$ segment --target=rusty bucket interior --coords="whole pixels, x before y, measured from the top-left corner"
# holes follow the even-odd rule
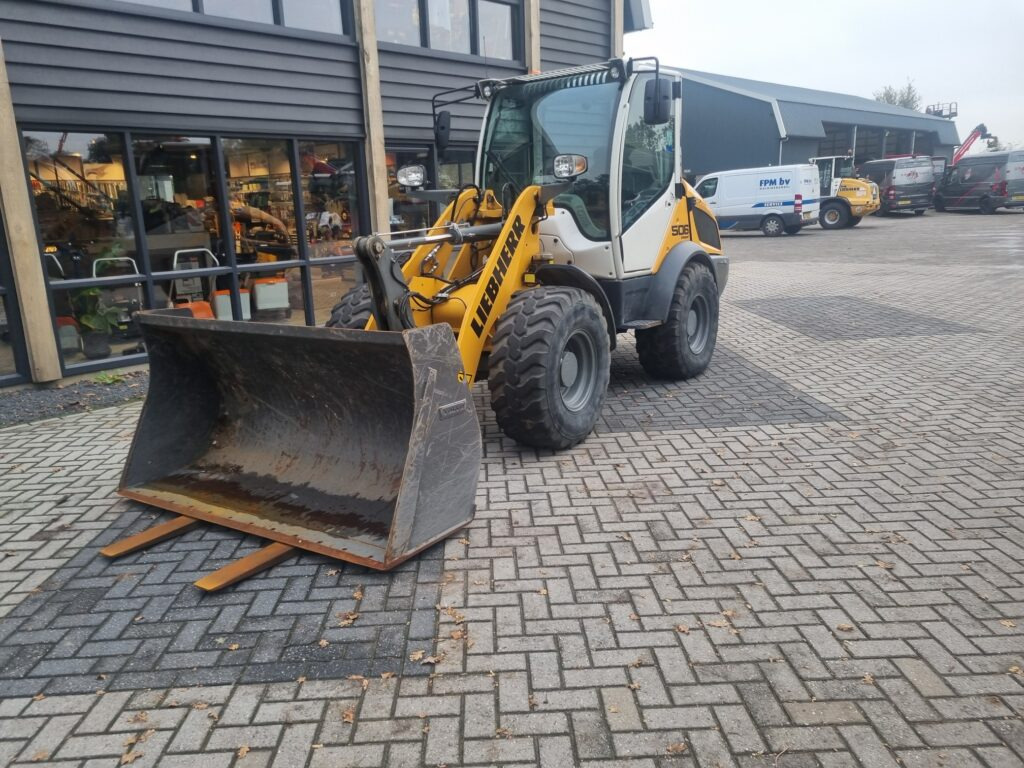
[[[149,390],[118,491],[121,495],[193,518],[251,533],[283,544],[380,569],[390,568],[471,521],[482,450],[479,425],[468,388],[457,378],[462,364],[451,327],[438,325],[399,332],[366,331],[196,319],[173,312],[148,312],[137,315],[151,361]]]

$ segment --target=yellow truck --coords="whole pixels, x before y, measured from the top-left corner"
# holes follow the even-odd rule
[[[857,178],[854,172],[852,156],[827,156],[810,158],[810,162],[818,167],[820,182],[820,204],[819,223],[823,229],[840,229],[856,226],[864,217],[872,214],[879,210],[881,204],[878,185],[869,180]]]

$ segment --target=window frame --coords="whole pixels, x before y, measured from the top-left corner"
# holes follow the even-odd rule
[[[482,56],[479,51],[479,25],[478,0],[468,0],[470,27],[470,54],[431,47],[429,29],[429,0],[417,0],[420,24],[420,46],[412,46],[378,39],[378,45],[386,50],[392,49],[404,52],[415,50],[437,56],[464,61],[476,61],[483,60],[497,64],[503,63],[509,66],[521,65],[524,60],[524,0],[489,0],[492,2],[509,7],[511,11],[512,31],[512,59],[507,59]]]
[[[368,187],[365,170],[364,139],[339,135],[313,137],[295,134],[285,136],[255,132],[215,131],[207,132],[172,127],[136,130],[70,123],[61,125],[31,122],[17,125],[19,137],[32,132],[79,132],[117,135],[123,143],[126,186],[131,199],[136,252],[141,274],[51,281],[43,274],[53,335],[58,337],[54,292],[93,287],[112,287],[141,284],[147,310],[154,307],[156,284],[175,279],[205,276],[230,276],[232,316],[235,321],[241,321],[240,278],[243,274],[298,269],[301,281],[305,326],[316,325],[312,268],[332,265],[358,263],[354,254],[317,258],[311,258],[304,225],[305,214],[301,191],[301,168],[298,148],[301,143],[312,141],[328,141],[353,145],[357,183],[358,209],[355,218],[360,232],[369,233]],[[224,263],[219,266],[195,270],[153,271],[139,196],[133,137],[175,133],[210,138],[216,176],[216,191],[221,203],[219,227],[226,234],[224,245]],[[296,220],[296,258],[285,261],[245,264],[238,265],[234,230],[228,205],[227,170],[223,139],[248,138],[286,142],[291,163],[291,178]],[[149,357],[145,352],[126,355],[113,355],[106,359],[67,363],[63,355],[59,355],[62,376],[88,373],[146,363]],[[33,197],[28,171],[28,160],[23,139],[19,144],[28,196]],[[41,250],[43,242],[34,203],[32,207],[33,224],[37,245]],[[19,382],[0,373],[0,387]],[[27,370],[26,350],[22,349],[21,370]],[[17,303],[17,297],[12,288],[6,288],[6,294]],[[16,363],[20,349],[15,345]]]

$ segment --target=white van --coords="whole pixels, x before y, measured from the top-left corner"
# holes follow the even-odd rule
[[[721,231],[761,230],[767,236],[798,233],[803,226],[816,223],[819,215],[819,179],[817,166],[813,164],[802,164],[724,171],[704,175],[695,189],[713,209]]]

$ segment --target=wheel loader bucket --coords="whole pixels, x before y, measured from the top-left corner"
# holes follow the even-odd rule
[[[389,569],[471,521],[482,450],[480,431],[471,395],[458,376],[463,365],[450,326],[436,325],[398,332],[349,330],[197,319],[174,312],[158,311],[137,314],[151,362],[149,390],[118,491],[121,495],[196,519],[254,534],[277,542],[378,569]]]

